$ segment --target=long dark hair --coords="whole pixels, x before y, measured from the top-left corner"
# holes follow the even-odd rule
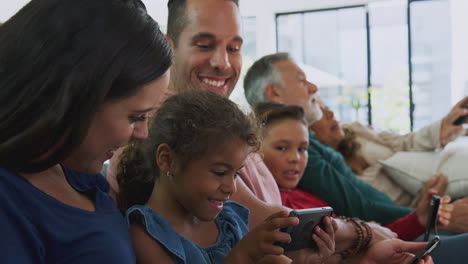
[[[156,180],[160,174],[160,170],[156,162],[156,152],[159,145],[165,143],[169,145],[176,156],[177,163],[182,168],[190,162],[205,154],[211,147],[219,145],[234,138],[240,138],[249,146],[253,147],[253,151],[257,150],[260,144],[257,134],[257,125],[239,109],[235,103],[222,96],[210,91],[200,91],[192,90],[171,97],[165,101],[150,123],[149,135],[147,139],[134,141],[127,146],[120,157],[118,168],[117,179],[120,189],[117,200],[120,210],[124,212],[131,206],[135,204],[145,204],[150,196]]]
[[[95,113],[104,103],[125,98],[136,94],[143,85],[162,76],[172,64],[172,52],[157,24],[147,13],[142,2],[137,0],[32,0],[0,28],[0,165],[16,171],[25,172],[37,172],[48,168],[64,160],[67,156],[83,139]]]

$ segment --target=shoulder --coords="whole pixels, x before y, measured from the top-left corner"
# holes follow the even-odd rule
[[[224,204],[224,208],[218,216],[217,219],[218,224],[222,226],[221,227],[222,231],[226,232],[230,232],[236,235],[239,240],[243,236],[249,231],[248,226],[249,210],[245,207],[233,201],[226,201]]]
[[[159,243],[155,240],[148,234],[143,226],[139,224],[132,224],[130,227],[130,231],[138,263],[155,263],[156,260],[158,264],[159,263],[174,263],[171,254]]]
[[[66,176],[72,186],[77,190],[84,192],[91,190],[95,188],[105,193],[108,193],[110,188],[109,184],[103,175],[99,173],[97,174],[90,174],[78,171],[62,166]]]
[[[248,219],[249,213],[249,209],[246,207],[236,202],[232,201],[227,201],[224,203],[224,207],[222,213],[222,214],[227,215],[234,215],[242,217],[244,219]]]
[[[181,260],[185,260],[185,251],[184,247],[185,243],[172,227],[169,222],[149,207],[141,205],[135,205],[128,209],[126,213],[127,220],[130,226],[130,232],[136,248],[137,239],[138,243],[147,244],[147,247],[154,247],[157,252],[162,251],[168,256],[174,257],[175,256]],[[136,249],[137,257],[138,259],[140,255],[145,254],[145,256],[153,256],[153,255]]]

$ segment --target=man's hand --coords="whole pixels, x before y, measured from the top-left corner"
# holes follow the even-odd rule
[[[390,239],[381,241],[375,244],[368,249],[363,256],[354,257],[350,259],[350,263],[371,264],[385,263],[386,264],[396,264],[407,263],[413,258],[416,253],[424,248],[428,244],[425,242],[407,242],[397,239]],[[418,262],[418,264],[433,264],[432,258],[430,256],[426,256],[426,257]]]
[[[427,223],[427,219],[429,211],[431,198],[432,194],[436,194],[440,195],[444,193],[447,185],[446,178],[444,175],[440,174],[434,177],[427,182],[423,188],[420,194],[420,200],[416,208],[416,212],[418,219],[419,223],[424,227]],[[438,224],[440,228],[446,227],[450,222],[451,216],[454,209],[454,205],[450,204],[451,198],[448,196],[444,196],[440,198],[440,203],[438,213]]]
[[[451,232],[460,233],[464,233],[468,232],[468,197],[465,197],[465,198],[457,200],[452,203],[453,207],[453,210],[451,214],[450,223],[442,228]]]
[[[397,238],[398,235],[394,232],[388,228],[385,227],[377,223],[373,222],[367,222],[372,231],[372,240],[369,245],[370,246],[371,246],[381,241],[391,239]]]

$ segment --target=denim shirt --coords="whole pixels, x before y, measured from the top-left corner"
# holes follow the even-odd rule
[[[248,209],[237,203],[232,201],[228,201],[224,203],[223,209],[219,214],[215,220],[219,230],[219,235],[215,244],[205,247],[200,247],[181,235],[177,234],[170,224],[164,218],[147,206],[137,205],[131,207],[126,214],[128,223],[140,223],[151,237],[157,241],[170,252],[173,256],[175,263],[205,264],[206,263],[222,263],[224,259],[237,242],[248,232]]]

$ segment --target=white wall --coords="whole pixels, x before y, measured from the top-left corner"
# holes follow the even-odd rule
[[[23,6],[30,1],[26,0],[3,0],[0,4],[0,22],[3,22],[13,15]]]
[[[365,4],[370,2],[383,1],[381,0],[240,0],[240,7],[242,16],[255,16],[257,23],[257,56],[259,57],[276,51],[275,13],[279,13],[328,8]],[[453,63],[452,82],[452,104],[468,93],[468,35],[467,31],[468,25],[468,0],[450,0],[452,9],[452,48],[453,54],[452,59]],[[167,0],[143,0],[147,7],[149,13],[155,20],[159,22],[165,32],[167,20]],[[2,0],[0,4],[0,22],[5,21],[14,14],[29,1],[27,0]]]
[[[264,55],[276,52],[276,33],[275,14],[280,13],[302,11],[307,10],[322,9],[347,6],[360,5],[372,2],[383,1],[381,0],[272,0],[240,0],[240,4],[241,14],[244,16],[257,16],[257,55],[260,57]]]
[[[461,98],[468,95],[468,19],[467,13],[468,9],[468,0],[451,0],[452,22],[452,70],[452,96],[451,101],[453,105]]]

